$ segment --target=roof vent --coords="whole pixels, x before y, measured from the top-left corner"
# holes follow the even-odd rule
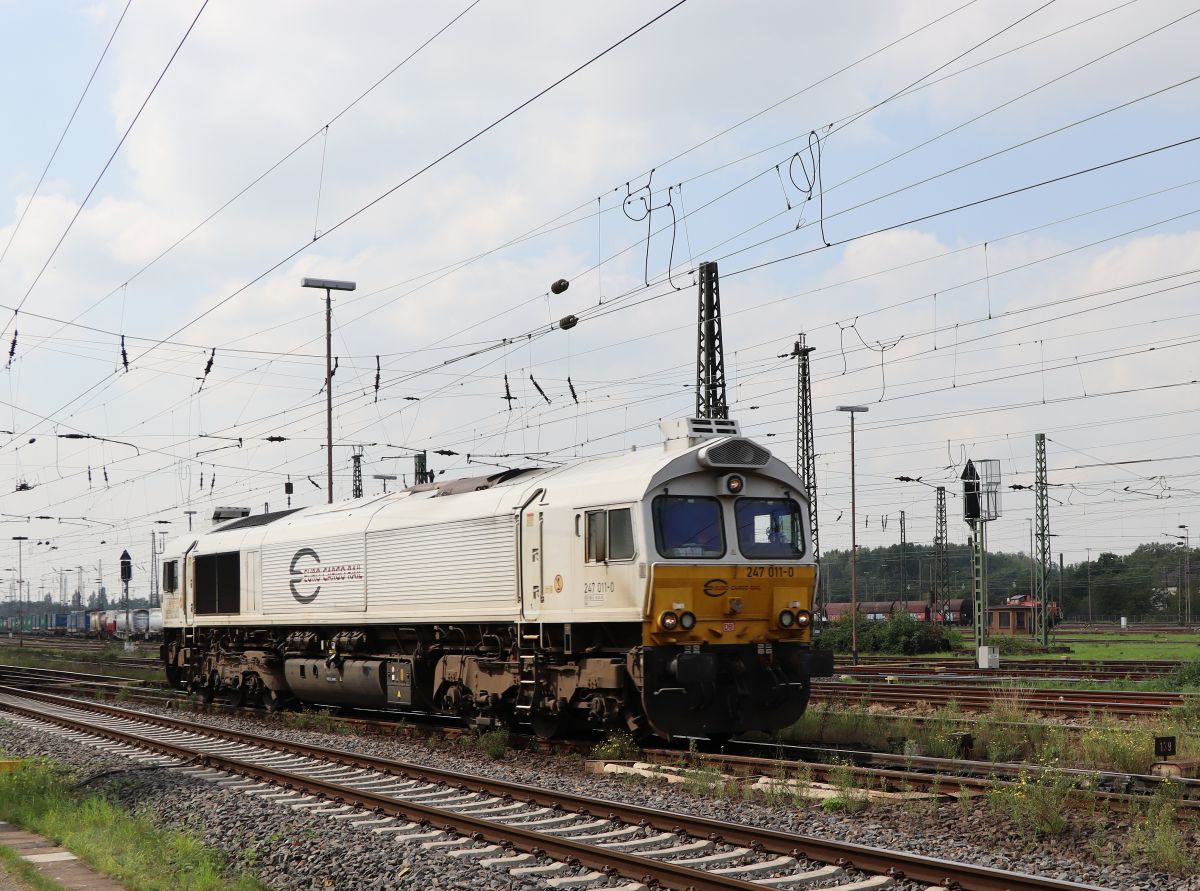
[[[212,517],[212,522],[216,523],[221,522],[248,517],[251,512],[249,507],[217,507],[214,511]]]
[[[712,468],[761,468],[769,462],[772,453],[748,439],[738,437],[729,439],[703,448],[698,455],[700,463]]]
[[[694,446],[703,440],[721,437],[738,435],[740,431],[738,423],[730,419],[682,418],[661,421],[659,425],[663,433],[667,450]]]

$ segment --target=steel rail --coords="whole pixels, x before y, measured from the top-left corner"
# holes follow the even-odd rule
[[[661,886],[682,891],[762,891],[762,886],[746,881],[677,865],[667,860],[657,860],[526,829],[518,824],[503,824],[413,801],[396,798],[326,780],[131,732],[89,723],[84,719],[32,708],[17,703],[0,701],[1,708],[74,730],[176,757],[191,765],[199,765],[322,796],[338,804],[350,804],[378,814],[397,817],[464,837],[464,843],[483,840],[554,858],[631,879],[654,878]]]
[[[49,694],[0,687],[0,691],[74,709],[85,709],[131,720],[325,760],[431,782],[480,793],[578,813],[582,816],[597,816],[749,848],[753,850],[808,859],[879,874],[976,891],[1103,891],[1098,886],[1018,873],[909,853],[734,823],[568,793],[346,751],[297,743],[104,705],[89,703]],[[600,849],[599,860],[586,859],[578,853],[555,854],[546,842],[549,837],[529,832],[520,841],[509,831],[514,828],[439,810],[430,822],[445,818],[448,825],[455,826],[452,818],[466,828],[457,831],[496,840],[476,824],[486,824],[489,832],[505,834],[528,851],[535,847],[557,857],[575,857],[582,863],[601,869],[603,864],[636,864],[642,875],[661,873],[669,863]],[[763,885],[721,877],[683,867],[673,868],[686,871],[689,885],[670,886],[700,890],[737,888],[762,890]],[[350,788],[333,796],[361,795],[369,794]],[[49,717],[33,708],[25,710],[37,718]],[[93,732],[92,725],[76,721],[85,732]],[[390,799],[383,799],[395,807],[402,804]],[[14,708],[10,703],[0,703],[1,708]],[[304,778],[288,778],[293,785]]]

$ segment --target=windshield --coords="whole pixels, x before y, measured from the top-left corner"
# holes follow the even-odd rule
[[[785,559],[802,557],[804,553],[804,542],[801,527],[801,517],[799,504],[792,499],[772,498],[739,498],[735,506],[735,512],[739,547],[744,556],[752,558]]]
[[[664,495],[655,499],[653,505],[655,536],[657,549],[662,556],[668,558],[698,558],[709,559],[721,557],[725,552],[721,506],[715,498]]]

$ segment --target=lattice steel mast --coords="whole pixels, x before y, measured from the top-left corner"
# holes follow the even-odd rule
[[[1049,646],[1049,619],[1048,615],[1049,575],[1052,562],[1049,539],[1048,474],[1044,433],[1037,433],[1035,437],[1035,559],[1036,565],[1034,598],[1037,605],[1039,622],[1034,632],[1040,634],[1043,646]]]
[[[949,573],[947,548],[948,542],[948,530],[946,510],[946,488],[939,486],[936,490],[936,500],[933,578],[933,595],[944,620],[948,610],[948,597]]]
[[[363,458],[363,447],[354,445],[351,457],[353,467],[352,480],[352,498],[363,498],[362,460]]]
[[[809,355],[815,348],[806,345],[805,334],[800,334],[792,355],[797,358],[797,414],[796,471],[808,492],[810,503],[810,534],[813,556],[820,559],[817,500],[817,479],[815,465],[814,431],[813,426],[810,366]]]
[[[728,419],[728,408],[723,353],[722,327],[717,262],[706,262],[699,265],[699,299],[696,398],[696,418]]]

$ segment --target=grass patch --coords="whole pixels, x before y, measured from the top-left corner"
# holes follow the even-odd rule
[[[157,826],[150,812],[131,812],[94,793],[77,793],[63,768],[41,761],[24,761],[20,770],[0,776],[0,818],[28,829],[75,853],[87,865],[116,879],[133,891],[259,891],[263,887],[253,876],[231,871],[227,860],[190,834]]]
[[[350,732],[350,727],[327,710],[305,707],[297,711],[276,712],[276,717],[280,722],[293,729],[314,731],[332,734],[345,734]]]
[[[7,871],[25,885],[37,891],[62,891],[62,886],[42,875],[31,862],[25,861],[17,850],[5,847],[0,847],[0,862]]]
[[[20,667],[95,672],[102,666],[104,674],[136,680],[162,682],[165,676],[163,671],[160,667],[148,668],[115,664],[94,658],[98,654],[79,654],[67,659],[60,653],[19,648],[5,647],[0,649],[0,664]]]
[[[1073,660],[1160,660],[1189,661],[1197,659],[1200,652],[1200,643],[1180,638],[1184,635],[1173,635],[1170,639],[1154,640],[1146,638],[1130,638],[1114,633],[1110,639],[1096,642],[1068,642]]]
[[[504,758],[508,751],[510,739],[508,729],[498,728],[475,734],[465,734],[458,738],[458,745],[480,752],[498,760]]]

